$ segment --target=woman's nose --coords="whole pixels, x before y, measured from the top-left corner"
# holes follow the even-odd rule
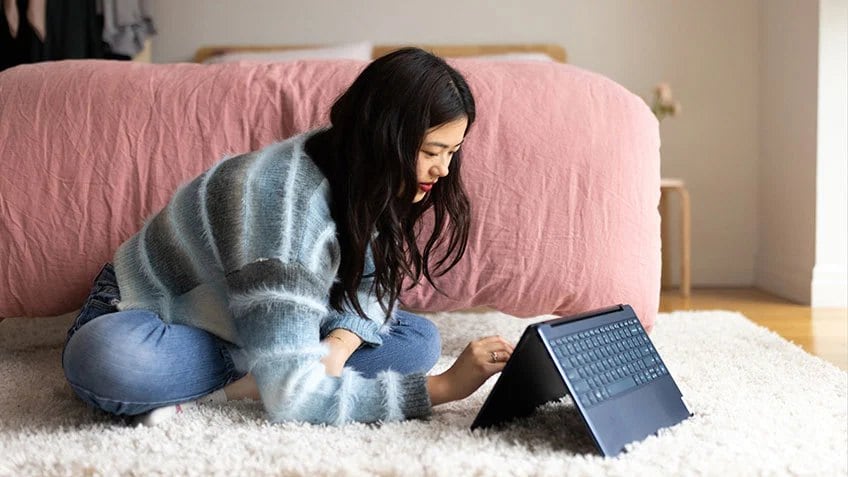
[[[449,171],[449,165],[450,159],[447,159],[440,161],[432,167],[430,173],[435,176],[444,177],[448,175]]]

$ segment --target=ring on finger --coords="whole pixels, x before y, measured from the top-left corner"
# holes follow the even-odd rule
[[[491,354],[491,362],[493,363],[497,363],[499,360],[499,353],[496,351],[492,351]]]

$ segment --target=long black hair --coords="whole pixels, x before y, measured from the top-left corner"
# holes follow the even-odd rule
[[[461,179],[462,152],[456,151],[451,161],[449,174],[439,180],[423,200],[413,203],[418,187],[416,161],[427,130],[463,118],[467,119],[466,135],[476,116],[475,103],[469,87],[462,75],[437,56],[417,48],[403,48],[376,59],[368,65],[331,107],[329,128],[312,136],[305,145],[306,151],[328,179],[332,193],[331,213],[336,224],[341,257],[337,278],[330,292],[330,305],[341,313],[344,297],[361,317],[366,318],[356,293],[364,277],[373,280],[371,291],[377,298],[384,312],[391,313],[406,277],[410,280],[410,288],[418,283],[422,274],[439,291],[431,276],[440,276],[455,266],[465,253],[470,223],[470,204]],[[423,252],[418,249],[416,237],[422,226],[418,221],[429,208],[433,208],[433,227]],[[363,276],[365,253],[370,242],[375,268],[373,275]],[[445,244],[447,248],[436,263],[435,275],[431,272],[430,261],[434,249]]]

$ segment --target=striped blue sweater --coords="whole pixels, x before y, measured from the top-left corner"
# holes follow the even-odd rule
[[[165,208],[146,222],[141,231],[126,241],[116,252],[114,263],[121,295],[120,309],[145,309],[157,312],[163,321],[200,327],[242,348],[271,420],[339,424],[352,421],[364,422],[387,421],[426,416],[431,409],[424,375],[401,375],[388,370],[369,380],[348,368],[338,377],[327,376],[320,358],[327,352],[319,339],[334,328],[348,329],[373,346],[381,345],[380,332],[388,319],[370,290],[372,280],[364,279],[357,295],[370,320],[359,317],[348,304],[343,314],[329,307],[329,291],[339,267],[340,251],[331,214],[329,182],[304,151],[304,143],[314,130],[254,152],[222,160],[191,182],[179,188]],[[369,247],[364,274],[373,272],[373,260]]]

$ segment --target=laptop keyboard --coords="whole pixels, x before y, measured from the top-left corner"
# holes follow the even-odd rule
[[[550,342],[552,348],[561,366],[571,382],[577,398],[585,407],[594,406],[632,389],[650,382],[669,373],[637,319],[633,318],[564,336]]]

